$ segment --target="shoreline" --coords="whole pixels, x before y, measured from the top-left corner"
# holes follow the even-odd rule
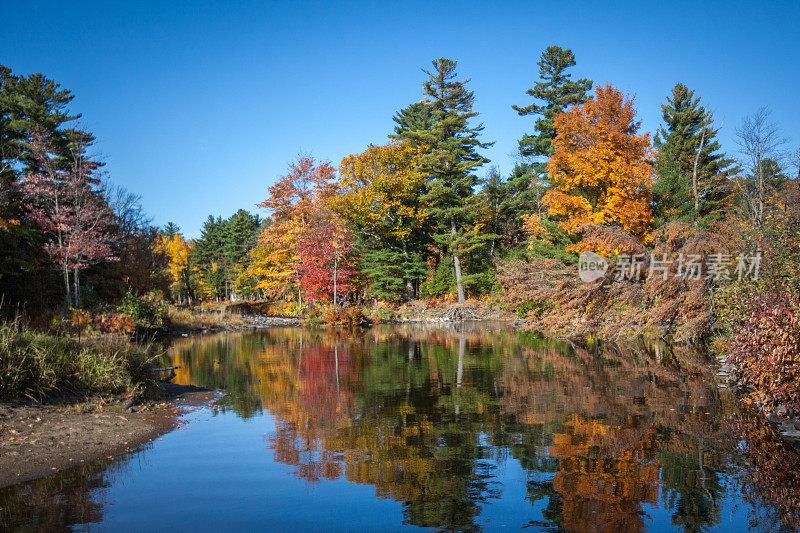
[[[124,397],[94,397],[83,403],[19,404],[0,403],[0,488],[35,480],[82,464],[128,452],[173,430],[178,426],[182,408],[209,405],[222,396],[218,391],[191,386],[163,384],[165,399],[134,404]]]

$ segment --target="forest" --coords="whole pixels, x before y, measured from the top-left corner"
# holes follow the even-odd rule
[[[706,100],[678,82],[660,105],[663,122],[653,136],[641,130],[633,97],[610,84],[575,77],[576,57],[569,48],[550,46],[541,53],[536,77],[508,112],[518,114],[529,130],[519,141],[516,163],[509,175],[502,175],[481,152],[493,144],[474,110],[475,96],[455,60],[439,58],[422,71],[420,98],[387,118],[387,136],[333,163],[302,152],[290,160],[283,176],[264,176],[264,193],[228,218],[209,215],[196,239],[183,234],[175,223],[155,227],[136,193],[114,185],[92,150],[95,137],[81,126],[80,115],[69,107],[74,95],[43,74],[18,74],[0,65],[0,311],[8,320],[22,320],[32,328],[50,330],[83,323],[108,332],[166,327],[168,307],[201,307],[223,302],[265,302],[270,314],[336,317],[342,312],[371,319],[386,318],[410,301],[425,300],[434,305],[476,305],[497,308],[526,320],[524,326],[548,336],[598,336],[612,340],[647,335],[709,347],[731,358],[753,389],[749,400],[760,407],[794,404],[800,393],[795,367],[800,349],[800,150],[794,151],[766,105],[743,118],[735,130],[737,146],[725,151],[717,138],[720,130]],[[608,272],[588,284],[578,277],[579,257],[591,251],[607,262]]]

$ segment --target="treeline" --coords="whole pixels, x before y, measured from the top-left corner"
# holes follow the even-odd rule
[[[153,229],[134,195],[107,187],[101,164],[87,154],[93,140],[67,108],[73,95],[42,75],[16,76],[4,68],[0,101],[0,147],[2,151],[2,198],[0,232],[4,253],[0,269],[0,290],[8,302],[51,302],[58,294],[75,306],[161,288],[175,303],[262,298],[301,308],[312,301],[396,302],[428,297],[458,300],[501,294],[516,308],[545,310],[553,300],[508,284],[513,266],[551,259],[549,270],[576,262],[579,251],[591,248],[614,260],[622,255],[619,240],[639,243],[631,249],[651,251],[670,240],[669,254],[688,252],[674,238],[684,230],[698,239],[730,233],[737,223],[764,236],[780,234],[774,227],[777,214],[794,217],[797,169],[787,155],[785,143],[765,108],[746,118],[737,132],[739,153],[735,159],[722,151],[714,118],[694,92],[679,82],[662,105],[663,124],[652,139],[640,130],[633,99],[609,84],[594,86],[593,80],[572,77],[576,63],[573,51],[551,45],[540,56],[538,78],[526,92],[532,99],[512,107],[531,127],[519,141],[517,164],[507,176],[490,167],[478,174],[490,162],[481,152],[492,144],[477,121],[473,93],[456,71],[456,61],[441,58],[425,71],[422,99],[396,112],[388,139],[345,157],[337,166],[300,154],[257,205],[268,212],[266,218],[241,210],[228,219],[208,217],[198,238],[186,239],[174,224]],[[765,243],[752,236],[726,252],[765,250]]]
[[[652,139],[640,130],[633,99],[609,84],[594,87],[591,79],[572,79],[575,56],[571,50],[548,46],[539,62],[539,78],[527,92],[533,102],[511,107],[531,124],[531,132],[520,138],[518,162],[507,177],[491,167],[479,178],[478,169],[490,162],[480,152],[492,143],[484,137],[483,126],[475,121],[474,94],[456,72],[456,61],[439,58],[425,73],[422,100],[396,112],[389,140],[343,158],[338,167],[301,154],[258,205],[268,212],[256,236],[244,231],[235,243],[222,244],[210,218],[198,240],[177,245],[171,261],[176,299],[265,298],[301,304],[306,300],[377,299],[399,302],[418,297],[451,297],[460,301],[498,291],[498,260],[546,258],[574,264],[580,250],[590,248],[615,257],[620,251],[583,236],[589,225],[618,228],[650,250],[659,231],[687,226],[714,234],[715,224],[745,221],[750,228],[764,228],[775,199],[797,189],[797,169],[786,155],[786,148],[765,107],[743,121],[736,133],[740,143],[737,161],[722,151],[714,118],[693,91],[678,82],[662,106],[663,124]],[[225,250],[248,250],[235,258],[225,256]]]

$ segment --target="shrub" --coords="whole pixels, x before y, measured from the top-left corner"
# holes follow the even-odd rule
[[[168,309],[166,303],[155,295],[149,295],[144,298],[138,298],[129,291],[123,298],[117,310],[121,313],[130,317],[140,329],[165,331],[167,328]]]
[[[729,361],[736,365],[744,382],[754,389],[748,395],[747,399],[758,407],[771,409],[782,403],[800,410],[800,298],[796,293],[784,292],[775,294],[756,294],[743,303],[741,312],[744,317],[733,331],[733,335],[728,344],[730,351]]]

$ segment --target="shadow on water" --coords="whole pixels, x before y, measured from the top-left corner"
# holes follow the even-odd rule
[[[477,530],[485,528],[495,504],[514,510],[507,515],[529,517],[513,526],[576,531],[638,531],[646,528],[700,531],[723,528],[736,508],[744,507],[751,527],[797,526],[798,456],[778,441],[760,418],[739,410],[733,396],[716,388],[706,355],[656,344],[579,346],[512,331],[500,325],[465,324],[451,327],[393,326],[352,332],[330,329],[279,329],[255,333],[234,333],[175,340],[168,353],[172,363],[180,367],[175,382],[223,389],[229,393],[215,409],[246,421],[267,412],[276,420],[274,428],[262,437],[273,460],[291,468],[292,476],[312,485],[335,479],[373,487],[375,497],[401,503],[404,524],[444,529]],[[103,520],[102,488],[113,481],[113,471],[125,465],[93,464],[28,485],[1,492],[4,524],[73,525]],[[517,484],[525,495],[518,500],[509,500]],[[509,472],[522,471],[522,481]]]

